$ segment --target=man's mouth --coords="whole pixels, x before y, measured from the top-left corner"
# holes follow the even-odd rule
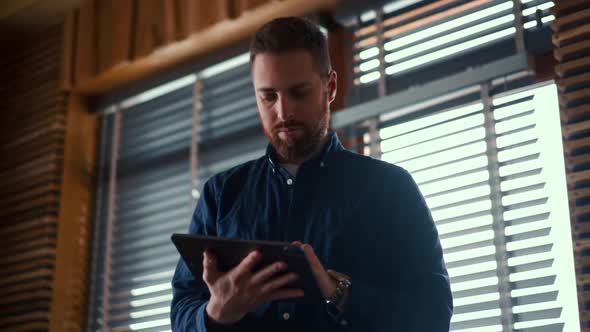
[[[292,133],[293,132],[301,130],[301,127],[297,126],[293,126],[291,127],[283,127],[278,129],[278,132]]]

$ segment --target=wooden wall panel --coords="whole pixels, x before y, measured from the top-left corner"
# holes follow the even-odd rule
[[[158,3],[162,0],[143,0],[136,4],[136,18],[134,27],[133,46],[132,56],[135,58],[146,56],[156,49],[162,42],[161,32],[159,29],[160,12],[158,12]]]
[[[218,0],[214,1],[204,0],[88,0],[82,8],[75,11],[75,33],[68,37],[75,41],[74,55],[65,57],[72,60],[71,75],[64,69],[64,88],[72,87],[77,92],[87,96],[102,94],[124,85],[120,81],[129,84],[143,78],[155,75],[165,69],[170,69],[213,50],[223,48],[249,36],[264,22],[279,16],[292,15],[301,15],[328,10],[335,7],[339,0]]]
[[[134,24],[134,17],[133,12],[134,8],[133,4],[133,0],[105,0],[102,4],[111,8],[112,12],[113,27],[111,31],[112,35],[112,44],[110,64],[115,67],[129,61],[131,58],[131,49],[130,45],[131,41],[132,27]]]
[[[0,84],[0,96],[3,106],[0,118],[0,239],[4,252],[0,259],[0,266],[3,270],[0,279],[0,331],[48,330],[57,246],[57,229],[59,213],[63,158],[61,152],[64,146],[66,101],[61,89],[62,85],[61,75],[62,25],[45,30],[44,36],[22,40],[11,48],[11,52],[0,55],[0,65],[4,79]]]
[[[554,57],[558,62],[555,68],[559,93],[566,168],[570,206],[570,211],[574,241],[579,305],[582,331],[590,331],[590,174],[590,5],[589,1],[571,0],[555,1],[553,12],[557,19],[552,23],[554,50]]]
[[[97,71],[97,63],[98,59],[97,54],[97,35],[96,31],[98,30],[97,23],[97,7],[93,1],[88,1],[83,7],[76,11],[77,12],[76,25],[76,33],[73,37],[76,39],[75,58],[75,80],[82,80],[89,79],[96,75]]]
[[[233,3],[232,15],[236,17],[240,16],[249,10],[253,9],[262,5],[266,3],[268,1],[266,0],[234,0]]]

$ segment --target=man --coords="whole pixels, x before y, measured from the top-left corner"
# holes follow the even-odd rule
[[[259,114],[265,133],[270,142],[265,156],[212,177],[205,185],[189,229],[189,233],[223,237],[294,242],[305,251],[326,303],[310,303],[302,290],[287,287],[298,276],[281,273],[287,267],[281,261],[252,272],[261,254],[254,251],[234,269],[226,273],[218,272],[216,257],[207,252],[203,258],[204,271],[202,278],[194,278],[181,258],[172,281],[174,294],[171,310],[173,331],[399,331],[448,332],[452,308],[451,292],[437,232],[426,204],[411,176],[399,167],[350,152],[343,148],[335,133],[328,131],[330,104],[336,96],[336,73],[331,68],[325,37],[314,24],[304,19],[291,17],[276,19],[266,24],[256,33],[250,48],[251,71]]]

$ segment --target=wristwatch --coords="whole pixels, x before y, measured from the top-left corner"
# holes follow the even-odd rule
[[[351,290],[352,283],[350,277],[342,273],[332,270],[327,270],[327,272],[333,280],[337,282],[336,288],[333,294],[326,300],[327,308],[328,313],[332,316],[335,317],[342,313],[347,300]]]

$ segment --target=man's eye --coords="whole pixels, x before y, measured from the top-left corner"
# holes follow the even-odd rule
[[[308,93],[308,91],[306,90],[294,90],[296,91],[292,91],[292,97],[296,99],[302,99],[306,97]]]
[[[276,98],[276,94],[272,93],[264,93],[266,94],[262,94],[261,99],[265,102],[271,102],[275,100]]]

